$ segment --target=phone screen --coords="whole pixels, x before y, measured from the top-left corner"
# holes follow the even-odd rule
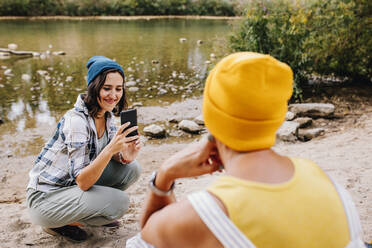
[[[135,109],[129,109],[131,110],[122,111],[120,114],[121,121],[121,125],[127,122],[130,122],[130,124],[124,131],[131,127],[136,126],[137,126],[137,110]],[[127,135],[127,137],[130,137],[138,135],[138,131],[136,130]]]

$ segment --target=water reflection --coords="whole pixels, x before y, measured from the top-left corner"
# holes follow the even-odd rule
[[[30,50],[44,53],[44,56],[36,58],[26,58],[12,57],[4,60],[0,59],[0,113],[2,118],[15,124],[18,131],[41,124],[54,125],[57,119],[63,112],[72,107],[78,94],[84,92],[86,87],[86,62],[92,55],[103,55],[114,59],[124,66],[126,77],[129,103],[140,102],[144,105],[164,104],[199,94],[202,90],[204,80],[210,67],[210,53],[223,54],[222,50],[216,51],[216,37],[225,36],[229,29],[228,22],[219,20],[140,20],[138,21],[0,21],[0,33],[7,34],[1,37],[0,47],[4,47],[10,43],[17,43],[20,50]],[[51,52],[61,50],[66,52],[67,56],[54,56]],[[180,37],[186,38],[186,42],[179,42]],[[197,40],[203,40],[203,45],[197,44]],[[10,69],[12,73],[5,74]]]

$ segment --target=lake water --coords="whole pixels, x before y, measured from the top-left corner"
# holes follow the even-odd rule
[[[219,57],[226,53],[225,42],[231,27],[227,20],[174,20],[162,19],[162,20],[78,21],[55,20],[41,21],[28,21],[22,20],[0,21],[0,47],[7,48],[8,43],[16,43],[19,50],[35,51],[42,53],[41,57],[24,57],[18,56],[0,57],[0,117],[18,131],[44,124],[54,125],[63,112],[72,107],[78,94],[84,92],[86,87],[85,77],[87,70],[85,66],[88,59],[95,55],[103,55],[114,59],[124,67],[127,82],[133,87],[138,87],[138,91],[128,92],[128,99],[130,104],[141,102],[144,106],[153,105],[162,105],[201,94],[205,77],[215,61],[213,54]],[[52,55],[53,51],[65,51],[67,55]]]

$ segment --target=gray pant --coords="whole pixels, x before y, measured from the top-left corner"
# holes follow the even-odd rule
[[[96,226],[104,225],[122,217],[129,207],[129,196],[123,191],[136,181],[139,177],[141,170],[140,164],[136,161],[126,165],[123,165],[113,160],[111,160],[96,184],[86,191],[81,190],[77,185],[66,187],[48,192],[42,192],[31,189],[27,190],[27,203],[29,214],[33,223],[46,227],[58,227],[70,224],[74,222],[79,222],[85,225]]]

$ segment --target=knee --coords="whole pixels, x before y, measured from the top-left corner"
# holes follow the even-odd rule
[[[119,193],[112,202],[111,211],[113,211],[109,214],[109,218],[113,219],[113,220],[121,218],[128,210],[129,208],[129,195],[122,191],[119,191]]]

